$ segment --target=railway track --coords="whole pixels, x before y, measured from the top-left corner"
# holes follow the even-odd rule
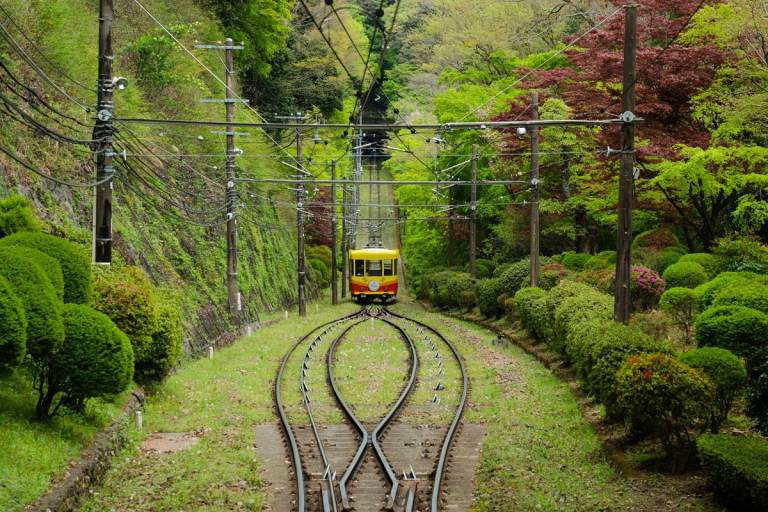
[[[296,484],[295,507],[297,511],[321,511],[325,512],[391,510],[397,512],[413,512],[417,510],[439,511],[449,507],[443,489],[452,445],[461,421],[468,395],[468,380],[462,359],[452,343],[438,331],[420,322],[379,307],[368,306],[353,314],[345,316],[317,327],[295,342],[281,361],[275,385],[275,402],[291,456]],[[361,325],[395,333],[403,342],[409,355],[402,390],[380,420],[366,423],[359,419],[355,409],[340,391],[335,370],[338,347],[349,339],[350,332]],[[405,412],[419,407],[413,403],[414,390],[419,389],[422,397],[427,390],[434,391],[433,405],[440,405],[440,395],[446,388],[446,360],[442,353],[448,353],[452,361],[453,410],[449,421],[443,414],[443,424],[414,427],[397,420]],[[335,407],[344,421],[323,423],[317,420],[317,408],[327,413],[329,407]],[[298,383],[303,411],[299,414],[294,404],[286,404],[283,391],[288,395]],[[324,386],[319,386],[318,371],[325,372]],[[439,382],[432,388],[435,377]]]

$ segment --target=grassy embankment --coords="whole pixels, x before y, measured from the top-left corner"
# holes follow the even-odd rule
[[[145,432],[131,431],[131,447],[119,455],[103,487],[97,490],[83,510],[260,510],[266,498],[259,457],[251,450],[254,424],[275,421],[271,396],[273,378],[281,356],[292,341],[315,325],[356,309],[348,303],[335,309],[329,306],[309,307],[310,316],[305,320],[281,322],[216,353],[214,360],[200,360],[184,366],[155,392],[145,412]],[[634,488],[606,461],[599,440],[584,417],[569,387],[516,346],[501,348],[493,344],[494,334],[477,326],[425,312],[405,302],[395,307],[448,333],[464,355],[472,380],[472,400],[464,421],[486,424],[487,433],[476,483],[476,510],[632,510],[648,504],[643,489]],[[339,349],[339,377],[350,390],[370,383],[371,391],[353,399],[363,408],[397,395],[402,377],[393,385],[375,386],[361,365],[387,353],[398,363],[406,357],[403,344],[393,336],[381,341],[361,328]],[[201,441],[186,451],[163,455],[141,452],[137,446],[149,431],[172,432],[196,432]],[[715,510],[706,503],[692,497],[680,503],[684,510]],[[364,354],[359,360],[346,353],[358,343],[366,344]],[[397,365],[386,362],[387,375],[395,375]]]

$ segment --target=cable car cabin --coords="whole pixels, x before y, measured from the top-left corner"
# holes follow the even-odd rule
[[[348,250],[350,276],[350,294],[354,300],[361,301],[368,299],[378,298],[385,302],[396,296],[398,288],[398,279],[397,272],[399,252],[395,250],[376,248],[367,248],[358,250]]]

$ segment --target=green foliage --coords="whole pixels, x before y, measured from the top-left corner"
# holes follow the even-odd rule
[[[748,363],[768,347],[768,339],[766,335],[768,331],[768,315],[753,309],[741,306],[720,306],[707,309],[696,318],[695,324],[696,336],[699,346],[714,346],[727,349],[746,359]]]
[[[655,270],[662,273],[670,266],[676,263],[681,260],[684,255],[678,248],[675,247],[671,248],[666,248],[661,251],[657,264],[654,267]]]
[[[753,283],[768,284],[768,279],[753,273],[747,272],[725,272],[720,274],[715,278],[703,284],[696,288],[701,297],[701,303],[704,308],[712,305],[718,294],[729,287],[748,285]]]
[[[37,263],[27,258],[14,247],[0,248],[0,273],[12,287],[24,307],[27,321],[26,342],[26,352],[32,356],[35,363],[48,361],[61,345],[64,339],[64,330],[61,313],[61,304],[52,285],[46,275]]]
[[[605,269],[613,265],[613,263],[609,261],[609,258],[601,255],[594,255],[587,260],[583,267],[583,270],[594,270]]]
[[[613,297],[594,291],[565,298],[554,311],[554,335],[550,341],[550,346],[555,350],[561,353],[566,353],[565,349],[567,336],[574,327],[588,320],[599,319],[610,320],[613,315]]]
[[[658,251],[668,248],[677,248],[681,247],[680,241],[670,228],[662,226],[654,229],[642,232],[635,237],[632,243],[632,248],[636,250],[646,248]]]
[[[499,276],[500,284],[503,293],[511,297],[521,288],[530,285],[530,260],[526,259],[510,264]]]
[[[494,263],[490,260],[481,258],[477,258],[475,264],[476,262],[476,275],[478,279],[483,279],[490,278],[494,271],[495,267]]]
[[[322,287],[326,287],[330,285],[331,276],[331,272],[330,267],[326,265],[324,261],[314,258],[309,258],[306,263],[311,267],[317,272],[317,276],[320,280],[318,284]]]
[[[562,259],[562,263],[567,269],[572,270],[579,271],[585,268],[585,266],[592,256],[587,253],[580,253],[571,252],[567,253],[564,253]]]
[[[706,347],[697,349],[684,353],[680,357],[681,361],[691,367],[703,370],[715,387],[715,405],[713,409],[710,425],[711,431],[717,433],[720,426],[726,420],[735,400],[743,393],[747,383],[747,373],[746,368],[742,360],[731,352],[727,350],[715,347]]]
[[[555,321],[555,313],[557,309],[567,298],[579,295],[586,295],[595,293],[594,289],[587,285],[571,281],[563,281],[549,291],[546,298],[547,322],[551,327],[548,331],[546,341],[549,343],[559,343],[556,339],[557,335],[554,329]]]
[[[671,318],[683,328],[686,341],[690,341],[691,329],[694,320],[699,310],[700,295],[697,289],[692,289],[684,287],[674,287],[665,291],[660,300],[659,306],[661,310],[668,314]]]
[[[27,322],[24,308],[22,303],[17,296],[12,287],[4,277],[0,276],[0,371],[13,369],[23,361],[26,350],[26,340]]]
[[[87,398],[112,396],[122,391],[130,384],[133,374],[133,352],[127,336],[105,315],[86,306],[74,304],[65,304],[63,311],[65,338],[63,346],[52,361],[48,381],[47,400],[42,400],[42,405],[52,405],[52,399],[56,392],[61,392],[65,395],[59,403],[63,404],[81,406]],[[48,407],[37,410],[40,416],[53,414]]]
[[[586,284],[594,288],[599,291],[612,294],[615,280],[615,269],[602,268],[598,269],[585,270],[579,273],[576,278],[577,282]]]
[[[768,314],[768,285],[756,283],[750,284],[741,284],[732,286],[724,289],[717,294],[712,304],[714,306],[719,306],[736,305],[748,307]]]
[[[768,442],[763,438],[741,437],[724,434],[704,434],[698,438],[697,445],[700,462],[711,486],[717,493],[734,503],[740,505],[740,509],[763,510],[768,500]]]
[[[708,280],[707,274],[704,269],[700,264],[693,262],[679,262],[667,267],[662,276],[668,287],[681,287],[694,288],[702,284]]]
[[[0,239],[0,247],[21,246],[36,249],[57,260],[60,266],[64,279],[64,302],[86,304],[91,302],[92,288],[91,263],[86,255],[85,250],[63,239],[43,233],[22,232]]]
[[[129,267],[106,269],[98,273],[95,281],[96,305],[99,311],[107,315],[128,337],[132,346],[135,362],[135,377],[138,382],[147,382],[162,379],[176,362],[178,335],[172,330],[177,322],[178,308],[169,301],[161,308],[155,291],[147,276],[139,267]]]
[[[617,403],[624,414],[627,422],[633,427],[646,428],[660,440],[669,456],[681,456],[684,465],[695,440],[695,433],[701,429],[704,422],[709,416],[712,401],[714,397],[714,386],[703,373],[686,365],[675,358],[664,354],[631,355],[616,374],[616,385]],[[676,469],[683,469],[676,464]]]
[[[43,270],[54,289],[55,294],[59,301],[63,301],[64,293],[64,279],[60,264],[57,259],[47,255],[38,250],[21,246],[15,246],[7,249],[12,249],[13,253],[17,255],[33,262]]]
[[[319,260],[330,270],[332,267],[332,255],[331,250],[328,246],[318,245],[316,246],[306,246],[305,250],[305,254],[307,259],[315,259]]]
[[[168,290],[158,293],[158,318],[157,327],[152,336],[152,343],[149,350],[149,357],[154,363],[151,368],[153,373],[146,377],[155,380],[159,380],[169,374],[176,364],[181,353],[183,338],[181,307],[179,298]]]
[[[722,265],[722,263],[717,256],[709,253],[689,253],[689,254],[682,255],[678,261],[679,263],[688,262],[692,262],[697,263],[702,266],[710,279],[714,277],[720,269]]]
[[[40,223],[36,216],[33,205],[30,200],[22,196],[13,195],[4,199],[0,200],[0,238],[22,231],[40,231]]]
[[[478,280],[476,284],[477,302],[480,312],[488,318],[496,318],[501,315],[502,310],[498,302],[498,298],[503,292],[500,279],[495,278]]]
[[[515,293],[514,298],[514,306],[518,316],[522,323],[528,330],[531,335],[538,338],[535,327],[536,323],[536,316],[534,312],[534,303],[541,303],[548,293],[540,288],[534,288],[529,287],[522,288]]]
[[[760,274],[764,274],[768,273],[768,247],[758,239],[753,237],[739,236],[725,237],[718,240],[718,244],[712,251],[724,261],[724,265],[726,270],[737,272],[755,272]]]
[[[429,295],[430,299],[437,307],[445,309],[453,309],[461,307],[469,309],[474,306],[474,297],[475,281],[467,273],[452,271],[443,271],[432,275],[428,282],[430,288]]]

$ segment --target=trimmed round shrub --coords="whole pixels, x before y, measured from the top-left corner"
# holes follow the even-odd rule
[[[587,391],[608,407],[609,416],[615,416],[614,412],[616,373],[628,356],[648,352],[668,352],[666,346],[635,328],[606,319],[597,319],[585,322],[572,328],[566,341],[566,350],[574,365],[577,375],[585,382]]]
[[[680,248],[681,251],[684,251],[677,236],[667,227],[662,226],[641,233],[636,236],[632,243],[632,249],[649,248],[658,251],[667,248],[673,247]]]
[[[754,283],[750,285],[743,284],[726,288],[719,292],[715,297],[712,304],[714,306],[738,305],[748,307],[760,311],[764,313],[768,313],[768,285]]]
[[[586,284],[594,288],[599,291],[606,293],[612,293],[615,279],[615,269],[603,268],[599,269],[585,270],[579,273],[576,278],[577,282]]]
[[[541,269],[541,273],[539,281],[539,287],[548,290],[554,287],[570,273],[562,264],[552,261],[542,263]]]
[[[23,196],[17,195],[13,195],[0,201],[0,238],[19,232],[39,231],[41,226],[39,221],[36,216],[34,207],[30,200]]]
[[[536,302],[541,302],[546,296],[546,291],[539,288],[526,287],[519,290],[514,296],[514,306],[523,325],[533,336],[536,336],[535,327],[535,319],[532,305]]]
[[[476,265],[476,278],[481,279],[490,278],[492,275],[495,267],[493,261],[486,259],[478,258],[475,263]]]
[[[33,261],[23,256],[13,247],[0,248],[0,273],[10,284],[24,307],[27,321],[26,340],[26,350],[36,363],[46,361],[58,350],[64,339],[64,330],[61,313],[62,304],[59,300],[53,287],[43,270]]]
[[[317,284],[320,284],[323,286],[327,286],[330,284],[331,276],[331,270],[322,260],[313,258],[314,259],[309,259],[307,263],[316,270],[321,282]]]
[[[500,284],[503,293],[510,297],[514,296],[517,291],[523,287],[530,286],[530,259],[524,259],[512,264],[499,276]]]
[[[38,250],[27,247],[19,246],[14,246],[6,249],[12,249],[14,253],[34,262],[45,272],[46,276],[53,287],[59,301],[63,301],[64,293],[64,280],[60,264],[57,259],[47,255]]]
[[[745,389],[747,382],[747,372],[743,361],[728,350],[715,347],[704,347],[684,353],[680,356],[680,360],[691,367],[703,370],[715,387],[715,399],[716,405],[713,409],[710,427],[713,432],[717,433],[721,424],[726,420],[734,401]]]
[[[628,324],[633,328],[638,330],[655,339],[662,340],[668,340],[670,332],[675,324],[670,317],[661,311],[654,309],[650,309],[652,310],[633,313]]]
[[[449,271],[444,271],[435,274],[431,280],[432,286],[431,301],[437,306],[441,308],[453,309],[463,307],[462,296],[465,292],[474,293],[475,283],[469,274],[461,272]]]
[[[659,304],[660,309],[669,315],[684,331],[686,341],[690,341],[693,322],[699,310],[700,295],[697,289],[693,289],[682,287],[675,287],[667,290],[661,297]]]
[[[577,295],[565,298],[555,310],[554,335],[550,341],[551,348],[561,353],[565,353],[566,339],[572,327],[589,320],[598,319],[610,320],[613,315],[613,298],[607,295],[592,290],[592,292]]]
[[[663,250],[659,253],[659,257],[654,266],[655,270],[662,273],[670,266],[678,262],[684,254],[681,249],[675,247],[671,247]]]
[[[699,346],[714,346],[727,349],[747,360],[749,365],[752,359],[763,351],[768,345],[768,315],[759,311],[742,306],[716,306],[708,309],[699,315],[695,322],[696,338]]]
[[[498,278],[515,263],[504,263],[495,267],[492,274],[491,278]]]
[[[0,246],[20,246],[29,247],[40,251],[47,255],[56,259],[60,264],[64,280],[64,302],[86,304],[91,302],[92,286],[91,263],[84,250],[72,243],[60,238],[42,233],[22,232],[0,239]]]
[[[644,354],[629,357],[616,374],[616,384],[617,404],[630,426],[646,429],[660,440],[668,455],[674,457],[673,465],[676,470],[682,469],[691,454],[696,432],[702,429],[710,415],[711,404],[714,397],[714,386],[703,372],[690,367],[676,358],[663,354]]]
[[[764,284],[768,284],[768,278],[749,272],[723,272],[713,279],[697,287],[697,291],[700,295],[702,308],[705,308],[711,305],[719,293],[726,289],[734,286],[749,285],[753,283]]]
[[[157,381],[165,377],[177,363],[182,348],[183,334],[181,308],[178,299],[169,293],[165,293],[160,298],[158,305],[158,317],[157,328],[152,335],[152,343],[149,349],[149,357],[155,364],[151,367],[145,366],[144,378]]]
[[[110,318],[128,337],[132,346],[135,360],[135,377],[138,382],[145,382],[153,379],[157,374],[162,373],[161,364],[153,359],[153,335],[158,330],[159,320],[158,304],[153,292],[152,286],[144,272],[136,266],[120,268],[104,269],[98,273],[95,282],[96,308]]]
[[[563,281],[548,292],[545,303],[547,312],[547,317],[545,321],[551,327],[548,331],[546,341],[551,343],[555,342],[556,333],[554,329],[555,319],[555,312],[560,305],[568,298],[578,295],[582,295],[592,293],[596,293],[596,290],[590,286],[572,281]]]
[[[502,293],[501,283],[499,279],[482,279],[477,281],[476,287],[477,295],[477,304],[482,314],[488,318],[496,318],[501,315],[502,310],[498,303],[498,298]]]
[[[319,260],[324,264],[326,268],[330,270],[332,266],[332,253],[330,248],[322,245],[312,246],[307,245],[305,249],[305,253],[307,260],[316,259],[314,260]]]
[[[579,271],[584,269],[587,262],[592,256],[588,253],[580,253],[571,252],[563,254],[562,263],[567,269],[572,270]]]
[[[704,269],[700,264],[693,262],[678,262],[668,267],[664,272],[662,276],[668,287],[681,287],[694,288],[706,282],[708,278]]]
[[[718,257],[709,253],[690,253],[681,256],[678,262],[682,263],[687,262],[692,262],[697,263],[703,267],[709,278],[714,277],[723,265]]]
[[[704,434],[697,439],[699,460],[710,484],[717,494],[738,506],[734,510],[745,510],[763,511],[768,501],[768,441],[754,437],[740,437],[729,435]]]
[[[24,307],[11,286],[5,278],[0,275],[0,371],[12,370],[23,362],[26,351],[26,342],[27,322]]]
[[[40,413],[51,414],[50,407],[57,392],[62,392],[67,396],[60,402],[69,405],[82,406],[85,400],[92,397],[107,397],[121,392],[130,384],[133,373],[133,352],[127,336],[105,315],[86,306],[74,304],[65,304],[63,310],[65,337],[63,345],[52,362],[50,378],[46,398],[41,405]]]
[[[594,255],[588,259],[584,265],[583,270],[592,270],[605,269],[610,267],[613,265],[607,258],[600,255]]]

